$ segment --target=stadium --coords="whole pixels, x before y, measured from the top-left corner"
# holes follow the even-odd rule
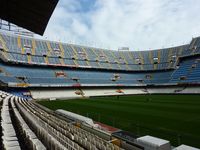
[[[0,18],[9,22],[7,25],[10,31],[6,31],[0,28],[0,103],[1,109],[0,113],[1,125],[0,132],[1,140],[0,145],[1,149],[9,150],[28,149],[59,149],[82,150],[86,149],[91,150],[119,150],[123,149],[130,150],[197,150],[200,148],[200,121],[199,117],[200,111],[200,37],[191,38],[190,42],[183,45],[172,47],[152,50],[136,51],[132,51],[125,48],[122,50],[113,50],[80,45],[42,39],[20,34],[12,32],[10,22],[29,30],[37,34],[43,34],[50,17],[56,7],[58,0],[39,2],[31,7],[29,2],[22,1],[18,6],[11,2],[2,1],[3,8],[0,12]],[[43,11],[35,13],[36,8],[41,8]],[[8,6],[10,12],[8,16],[7,11]]]

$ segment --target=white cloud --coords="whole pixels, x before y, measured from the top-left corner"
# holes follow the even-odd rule
[[[169,47],[173,45],[180,45],[184,43],[189,43],[193,36],[200,36],[200,15],[198,15],[200,8],[200,0],[139,0],[97,0],[91,7],[88,11],[83,8],[82,0],[60,0],[59,4],[52,15],[44,36],[47,36],[51,40],[60,40],[64,42],[69,42],[71,41],[80,44],[91,46],[96,46],[106,48],[116,49],[122,46],[128,46],[133,50],[155,49],[165,47]],[[85,0],[85,4],[90,2]]]

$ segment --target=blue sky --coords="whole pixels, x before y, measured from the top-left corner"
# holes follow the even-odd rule
[[[189,43],[192,37],[200,36],[200,17],[199,13],[200,9],[200,0],[126,0],[60,0],[50,20],[44,35],[47,39],[64,42],[104,48],[115,49],[119,47],[130,47],[131,50],[142,50],[155,49],[174,46]]]

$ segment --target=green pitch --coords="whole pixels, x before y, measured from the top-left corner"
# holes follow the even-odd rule
[[[92,118],[97,121],[128,131],[140,136],[145,135],[151,135],[170,140],[173,145],[178,145],[182,143],[200,148],[200,95],[137,95],[135,96],[125,96],[117,98],[118,97],[112,97],[94,98],[77,100],[55,101],[40,101],[39,103],[53,110],[59,109],[63,109],[77,113]]]

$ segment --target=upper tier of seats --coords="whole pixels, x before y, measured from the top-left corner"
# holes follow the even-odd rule
[[[175,68],[179,57],[183,57],[200,53],[200,38],[194,38],[190,44],[176,47],[161,49],[157,50],[141,51],[120,51],[108,50],[90,47],[86,47],[77,45],[68,44],[57,42],[53,42],[45,40],[41,40],[17,35],[13,35],[6,33],[0,33],[0,56],[2,60],[8,62],[41,65],[66,66],[72,67],[89,68],[116,70],[144,71],[147,70],[163,70]]]

